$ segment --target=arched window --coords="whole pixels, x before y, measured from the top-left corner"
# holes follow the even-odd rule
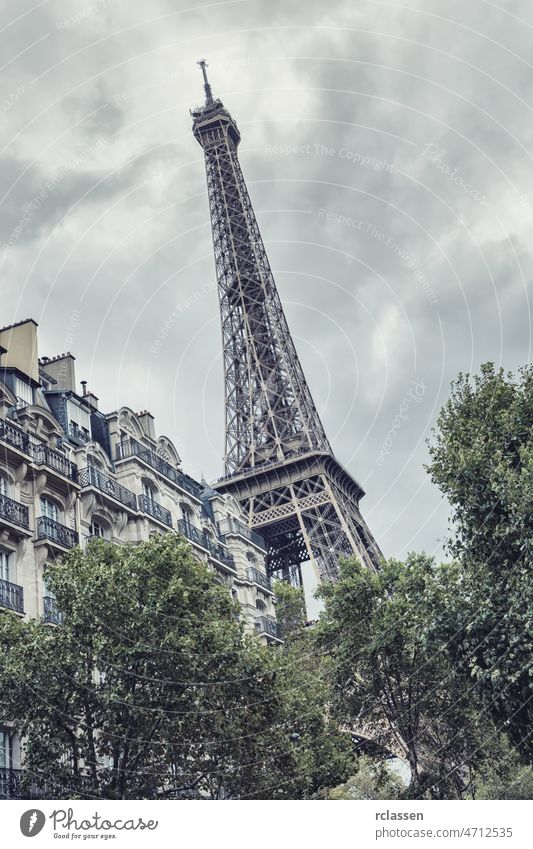
[[[92,537],[109,540],[111,537],[111,531],[108,523],[102,520],[98,517],[93,517],[91,523],[89,530],[90,537]]]
[[[92,454],[88,453],[86,459],[88,467],[94,468],[101,471],[103,469],[102,464],[99,459],[98,459]]]

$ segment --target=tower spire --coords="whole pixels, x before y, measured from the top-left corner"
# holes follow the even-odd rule
[[[208,67],[207,63],[205,59],[200,59],[197,63],[201,68],[203,76],[204,82],[204,88],[206,99],[206,106],[209,106],[213,104],[213,99],[211,87],[208,80],[206,68]]]

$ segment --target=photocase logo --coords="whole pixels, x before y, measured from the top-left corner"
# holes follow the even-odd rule
[[[20,819],[20,828],[23,835],[27,837],[33,837],[40,833],[44,826],[46,821],[45,813],[37,809],[32,809],[23,813]]]

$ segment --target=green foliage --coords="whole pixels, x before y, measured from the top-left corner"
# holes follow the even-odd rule
[[[339,723],[330,713],[332,670],[331,659],[323,655],[318,648],[311,629],[307,628],[305,622],[305,605],[302,591],[284,582],[276,582],[274,586],[276,601],[276,614],[285,642],[276,652],[277,681],[283,693],[283,724],[290,732],[294,755],[297,761],[301,787],[300,795],[305,798],[322,797],[327,789],[336,785],[350,775],[355,766],[354,753],[350,734],[342,730]]]
[[[227,590],[217,584],[208,569],[193,557],[189,545],[178,537],[165,534],[139,546],[116,547],[95,541],[84,553],[76,549],[61,563],[50,568],[47,580],[65,620],[56,628],[36,621],[20,622],[13,615],[0,616],[0,715],[14,722],[25,737],[25,774],[30,782],[34,776],[50,796],[90,794],[100,798],[230,797],[281,798],[300,793],[299,765],[283,720],[285,710],[276,677],[276,657],[252,637],[245,637]]]
[[[364,755],[357,760],[357,772],[341,785],[328,792],[327,798],[331,800],[377,800],[382,799],[389,800],[401,798],[404,786],[398,774],[391,769],[387,762],[374,759]]]
[[[408,795],[415,797],[458,798],[466,792],[474,767],[483,750],[479,725],[479,706],[449,662],[446,646],[447,633],[441,624],[458,604],[456,564],[437,567],[431,557],[411,554],[405,562],[389,559],[378,573],[372,573],[354,559],[342,563],[339,582],[320,588],[326,605],[318,626],[320,643],[333,659],[336,683],[334,711],[357,732],[364,734],[367,727],[371,736],[386,751],[395,753],[409,764],[412,780]]]
[[[276,611],[276,618],[284,640],[301,637],[306,625],[306,610],[303,589],[294,587],[290,583],[283,581],[276,581],[273,586],[275,595]]]
[[[453,512],[454,534],[449,548],[460,561],[463,605],[456,621],[450,621],[450,646],[453,664],[476,684],[486,709],[526,758],[532,761],[533,695],[533,640],[531,626],[533,619],[532,543],[533,539],[533,369],[523,369],[516,379],[486,363],[478,376],[460,375],[453,388],[451,397],[439,415],[433,444],[430,448],[432,462],[429,468],[432,478],[449,500]]]
[[[487,750],[485,762],[480,765],[471,788],[471,797],[477,799],[494,799],[507,800],[533,799],[533,770],[531,766],[526,765],[513,748],[509,744],[508,738],[504,734],[492,737],[490,750]]]

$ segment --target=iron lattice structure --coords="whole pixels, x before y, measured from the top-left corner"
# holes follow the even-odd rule
[[[267,540],[270,571],[300,581],[300,563],[311,560],[320,579],[336,579],[339,557],[355,554],[370,568],[377,568],[381,554],[360,513],[359,501],[364,491],[335,459],[314,403],[291,336],[236,152],[241,138],[236,124],[220,100],[213,98],[203,59],[200,63],[204,77],[205,104],[192,112],[194,135],[204,151],[222,328],[225,384],[226,431],[225,474],[216,487],[235,496],[247,512],[250,527],[259,531]]]

